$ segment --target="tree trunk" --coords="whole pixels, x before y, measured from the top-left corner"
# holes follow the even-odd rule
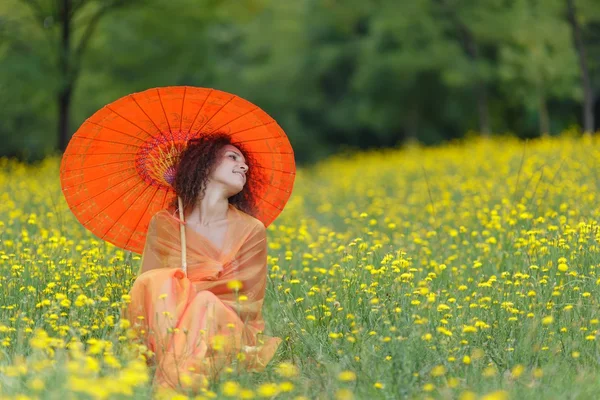
[[[463,23],[457,13],[455,5],[448,4],[447,0],[441,0],[440,3],[444,9],[448,17],[453,23],[462,39],[461,44],[463,49],[469,57],[472,64],[475,64],[479,58],[479,50],[474,35],[465,23]],[[487,91],[486,82],[479,76],[475,76],[474,90],[479,122],[479,130],[482,136],[490,136],[491,132]]]
[[[550,132],[550,121],[549,116],[546,99],[544,95],[540,94],[538,97],[539,105],[538,103],[539,110],[538,108],[539,116],[539,126],[540,134],[543,138],[549,136]]]
[[[69,122],[70,118],[70,111],[73,83],[73,77],[71,65],[71,0],[61,0],[59,8],[59,13],[61,24],[61,38],[59,52],[59,61],[60,85],[58,97],[58,145],[59,151],[64,152],[67,146],[69,140],[70,130]]]
[[[419,108],[415,103],[410,109],[410,110],[406,127],[406,142],[409,146],[418,143],[419,118]]]
[[[477,76],[475,78],[475,92],[479,121],[479,129],[481,134],[486,137],[490,136],[489,113],[487,91],[484,80]],[[458,24],[459,31],[461,31],[463,38],[463,45],[473,65],[479,60],[479,53],[477,45],[473,36],[467,27],[457,19],[456,23]]]
[[[489,121],[489,115],[487,95],[487,91],[484,83],[479,80],[477,83],[476,91],[477,105],[479,120],[480,127],[479,128],[482,136],[487,137],[491,136],[491,131]]]
[[[584,93],[583,120],[584,132],[587,134],[593,134],[595,127],[594,114],[593,110],[594,104],[594,93],[587,61],[587,57],[582,37],[581,28],[577,20],[577,15],[574,0],[566,0],[567,6],[568,19],[572,28],[573,38],[578,57],[581,77],[581,82]]]
[[[59,149],[62,153],[65,151],[69,141],[70,131],[70,127],[69,123],[71,104],[72,92],[72,88],[70,85],[60,91],[58,97],[58,104],[59,120],[58,124],[59,144]]]

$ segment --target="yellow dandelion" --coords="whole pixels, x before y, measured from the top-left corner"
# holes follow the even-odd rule
[[[554,320],[552,316],[547,316],[542,319],[542,324],[545,325],[551,325]]]
[[[439,365],[432,368],[432,369],[430,373],[432,377],[437,377],[445,375],[446,371],[446,369],[443,365]]]
[[[356,375],[354,372],[350,371],[343,371],[338,374],[338,379],[341,381],[346,382],[353,381],[356,379]]]
[[[227,381],[223,384],[222,389],[222,393],[226,396],[230,397],[234,397],[237,396],[240,390],[240,386],[239,383],[232,381]]]
[[[279,393],[279,388],[277,384],[271,383],[266,383],[262,384],[258,387],[257,392],[260,397],[271,397]]]
[[[242,289],[243,285],[243,284],[241,281],[237,280],[231,280],[227,282],[227,288],[228,288],[235,291]]]
[[[353,400],[354,396],[352,392],[348,389],[343,388],[336,391],[335,395],[335,399],[338,400]]]

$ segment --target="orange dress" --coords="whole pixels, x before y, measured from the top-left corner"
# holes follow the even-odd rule
[[[223,368],[236,360],[245,370],[260,371],[272,358],[282,340],[262,334],[265,327],[262,312],[267,272],[267,253],[266,230],[261,221],[239,210],[230,203],[227,215],[227,228],[222,249],[218,249],[213,242],[186,225],[187,259],[187,278],[181,268],[180,221],[173,212],[166,210],[158,211],[150,221],[140,269],[130,292],[131,300],[122,316],[129,320],[141,339],[155,355],[153,361],[156,366],[154,386],[175,388],[186,380],[193,383],[191,387],[201,387],[211,378],[215,378]],[[226,285],[232,281],[241,281],[241,289]]]

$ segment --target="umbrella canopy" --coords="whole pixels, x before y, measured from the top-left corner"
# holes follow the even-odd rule
[[[233,94],[213,89],[183,86],[156,88],[125,96],[105,106],[87,119],[72,137],[62,158],[60,169],[60,179],[63,193],[71,210],[79,221],[96,236],[121,248],[138,253],[142,253],[149,221],[154,214],[167,206],[176,195],[171,185],[179,155],[186,147],[188,140],[215,131],[229,134],[233,144],[243,144],[256,161],[251,167],[260,173],[263,184],[255,187],[253,195],[257,201],[257,217],[267,227],[280,214],[291,194],[295,176],[295,161],[292,147],[285,133],[275,120],[257,106]]]

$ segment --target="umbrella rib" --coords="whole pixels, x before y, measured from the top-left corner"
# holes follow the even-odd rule
[[[235,132],[231,133],[230,136],[236,135],[236,134],[240,133],[257,128],[269,125],[275,123],[275,120],[273,120],[266,123],[262,123],[262,124],[251,127]]]
[[[136,232],[140,222],[143,219],[147,212],[150,206],[153,202],[155,196],[158,191],[158,188],[152,196],[146,207],[146,208],[142,213],[140,218],[137,222],[132,232]],[[133,234],[132,234],[127,241],[125,245],[126,249],[127,248],[133,236]],[[165,191],[165,199],[166,197],[167,191],[166,193]],[[163,202],[164,204],[164,199]]]
[[[284,152],[260,151],[251,151],[252,154],[283,154],[287,155],[294,154],[293,152]]]
[[[156,136],[154,136],[144,129],[128,119],[123,116],[108,106],[106,106],[109,110],[118,116],[135,126],[139,129],[141,130],[154,139],[158,137]]]
[[[122,213],[113,223],[104,234],[101,238],[104,239],[104,238],[108,233],[127,212],[143,195],[148,189],[152,187],[151,185],[147,185],[143,190],[135,199],[130,205],[129,203],[129,208],[126,208]],[[158,190],[158,187],[156,187],[155,191],[151,198],[152,199]],[[143,214],[142,212],[142,217],[147,209],[147,207]],[[136,223],[136,227],[137,229],[137,225]],[[138,222],[139,224],[139,219]]]
[[[233,95],[232,96],[232,97],[221,106],[205,123],[197,130],[195,134],[198,134],[212,119],[215,115],[216,115],[228,104],[237,96]]]
[[[119,131],[115,129],[105,126],[101,125],[91,121],[88,120],[84,122],[88,123],[93,124],[104,129],[110,130],[124,135],[128,136],[132,138],[140,141],[145,142],[145,140],[138,137],[125,132]]]
[[[130,94],[128,97],[132,98],[135,103],[138,107],[146,116],[150,121],[155,126],[159,133],[159,135],[162,133],[161,130],[152,119],[139,104],[135,98]]]
[[[187,86],[184,86],[184,91],[182,101],[181,111],[180,114],[180,125],[179,130],[181,133],[182,127],[183,117],[183,113],[185,101],[187,89]]]
[[[87,166],[78,168],[76,169],[62,170],[61,173],[64,173],[78,171],[91,168],[103,167],[103,166],[115,164],[121,164],[124,162],[120,160],[121,161],[108,162],[96,165]],[[65,154],[65,156],[68,156],[68,154]]]
[[[104,142],[108,143],[119,144],[139,148],[142,147],[131,143],[127,143],[109,140],[103,139],[94,138],[81,135],[78,135],[77,134],[76,139],[88,139],[90,140]]]
[[[211,132],[217,131],[224,127],[225,126],[230,124],[240,118],[243,117],[248,114],[253,112],[259,108],[257,105],[255,108],[251,109],[244,113],[240,115],[239,115],[228,122],[222,125],[217,128],[212,130]]]
[[[172,142],[175,142],[174,138],[169,121],[168,120],[167,116],[162,99],[160,93],[160,91],[157,87],[157,92],[159,100],[159,102],[163,111],[164,116],[167,123],[167,125],[169,129],[169,133],[171,134],[171,138]]]
[[[240,141],[236,141],[236,143],[243,143],[256,141],[272,139],[278,139],[282,137],[280,136],[276,136],[272,137],[260,138],[246,140]]]
[[[199,108],[197,113],[192,122],[188,131],[188,137],[191,132],[191,130],[196,121],[198,116],[202,110],[208,99],[214,90],[214,89],[211,88],[200,108]]]
[[[266,183],[266,185],[270,186],[285,193],[291,193],[291,191],[286,191],[282,188],[279,186],[273,185],[269,183]]]
[[[88,157],[102,155],[102,156],[111,155],[135,155],[138,153],[136,152],[121,152],[119,153],[70,153],[65,156],[83,156]],[[128,161],[126,160],[122,160],[121,162]]]
[[[278,172],[291,174],[295,175],[295,172],[287,171],[271,168],[266,167],[259,165],[255,165],[252,167],[258,168],[275,171]]]
[[[109,190],[114,188],[128,181],[132,178],[138,176],[137,173],[136,173],[127,178],[120,182],[114,185],[109,187],[102,191],[84,200],[76,205],[74,205],[70,208],[76,208],[80,206],[82,204],[104,193]]]
[[[84,221],[83,225],[87,225],[91,220],[95,218],[99,215],[105,210],[117,201],[121,197],[115,197],[115,199],[103,208],[96,213],[96,214],[91,217],[85,222]],[[141,184],[146,183],[143,181],[138,181],[133,187],[129,189],[129,192],[133,190],[133,189]]]
[[[262,197],[256,194],[254,195],[266,203],[270,205],[276,209],[280,211],[284,210],[283,209],[273,204]]]
[[[135,167],[131,167],[123,170],[120,170],[112,172],[106,175],[89,180],[79,183],[69,186],[67,186],[63,187],[63,191],[65,189],[69,189],[80,185],[89,183],[97,180],[106,178],[106,177],[126,171],[135,169]]]

